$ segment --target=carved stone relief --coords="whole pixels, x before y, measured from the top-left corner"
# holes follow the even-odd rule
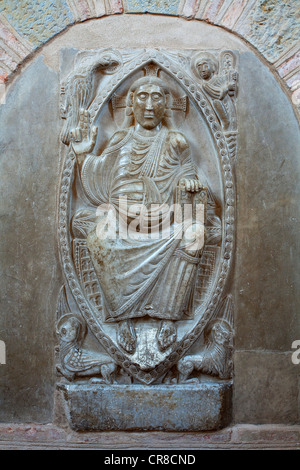
[[[235,188],[234,173],[237,128],[236,105],[238,85],[238,55],[232,51],[95,50],[80,51],[65,51],[68,60],[62,62],[61,115],[63,120],[62,139],[62,169],[58,213],[58,240],[65,283],[60,294],[57,312],[57,332],[60,342],[58,373],[69,381],[87,380],[108,384],[187,384],[209,377],[211,381],[230,380],[232,376],[233,307],[230,292],[230,277],[234,252],[235,220]]]

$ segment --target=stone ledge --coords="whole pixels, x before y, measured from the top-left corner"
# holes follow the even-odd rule
[[[223,383],[207,383],[179,385],[157,385],[150,387],[139,385],[115,385],[69,384],[60,385],[59,388],[63,393],[69,424],[73,430],[78,431],[205,431],[217,430],[228,425],[231,419],[231,406],[232,384],[228,382]]]
[[[21,424],[11,423],[9,424],[0,424],[0,450],[17,450],[60,449],[73,450],[77,449],[122,450],[134,449],[138,450],[149,449],[167,449],[193,450],[216,449],[257,449],[300,450],[300,425],[253,425],[245,424],[228,427],[216,432],[183,433],[175,432],[146,432],[142,433],[132,432],[76,432],[50,424],[45,425],[33,424]]]

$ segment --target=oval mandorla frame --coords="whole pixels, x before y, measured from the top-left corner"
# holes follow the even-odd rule
[[[66,285],[70,290],[80,313],[87,323],[89,329],[109,356],[125,371],[132,377],[145,384],[152,384],[169,371],[191,348],[200,337],[209,323],[214,319],[224,304],[224,300],[230,296],[230,279],[234,260],[236,204],[236,193],[234,171],[236,151],[237,128],[224,131],[213,104],[213,100],[204,90],[203,85],[195,73],[194,58],[198,51],[188,51],[185,58],[182,50],[179,55],[168,50],[135,50],[131,53],[111,50],[107,51],[89,51],[81,53],[81,68],[90,54],[114,58],[107,70],[106,82],[98,90],[88,108],[91,119],[91,125],[94,125],[104,108],[126,81],[132,82],[137,74],[152,64],[172,80],[186,96],[198,114],[199,118],[206,126],[210,135],[217,158],[220,176],[221,212],[221,229],[217,261],[211,281],[209,291],[201,305],[195,307],[194,315],[195,319],[159,362],[151,370],[144,370],[121,349],[100,320],[94,305],[84,289],[75,266],[71,233],[70,234],[72,199],[73,195],[72,191],[75,175],[76,158],[71,145],[67,147],[62,144],[62,167],[59,190],[57,229],[60,258]],[[236,69],[237,55],[231,51],[213,51],[214,56],[219,58],[221,64]]]

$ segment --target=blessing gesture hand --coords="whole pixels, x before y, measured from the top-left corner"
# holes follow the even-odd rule
[[[91,129],[91,123],[90,114],[88,110],[81,109],[79,119],[79,126],[76,128],[71,130],[71,140],[73,149],[77,156],[89,153],[93,150],[96,143],[98,132],[98,128],[94,125]]]

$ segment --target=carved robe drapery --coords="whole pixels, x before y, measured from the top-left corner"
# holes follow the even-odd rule
[[[158,132],[149,137],[138,133],[134,127],[115,133],[101,156],[88,155],[81,170],[81,179],[83,188],[92,205],[109,204],[116,210],[117,232],[115,239],[99,237],[96,226],[87,236],[87,244],[102,291],[106,321],[112,322],[132,318],[148,316],[159,319],[179,320],[191,304],[191,300],[199,257],[199,250],[190,255],[184,248],[185,243],[178,235],[178,230],[182,228],[171,219],[170,236],[165,238],[143,237],[121,237],[119,223],[128,225],[132,220],[127,214],[120,213],[120,198],[127,198],[128,209],[137,204],[142,204],[149,210],[139,220],[141,225],[147,226],[151,220],[151,227],[156,224],[156,229],[164,224],[164,220],[171,216],[168,211],[164,215],[164,207],[171,207],[175,202],[176,187],[182,178],[196,179],[196,172],[190,156],[188,144],[182,134],[169,130],[163,125]]]

